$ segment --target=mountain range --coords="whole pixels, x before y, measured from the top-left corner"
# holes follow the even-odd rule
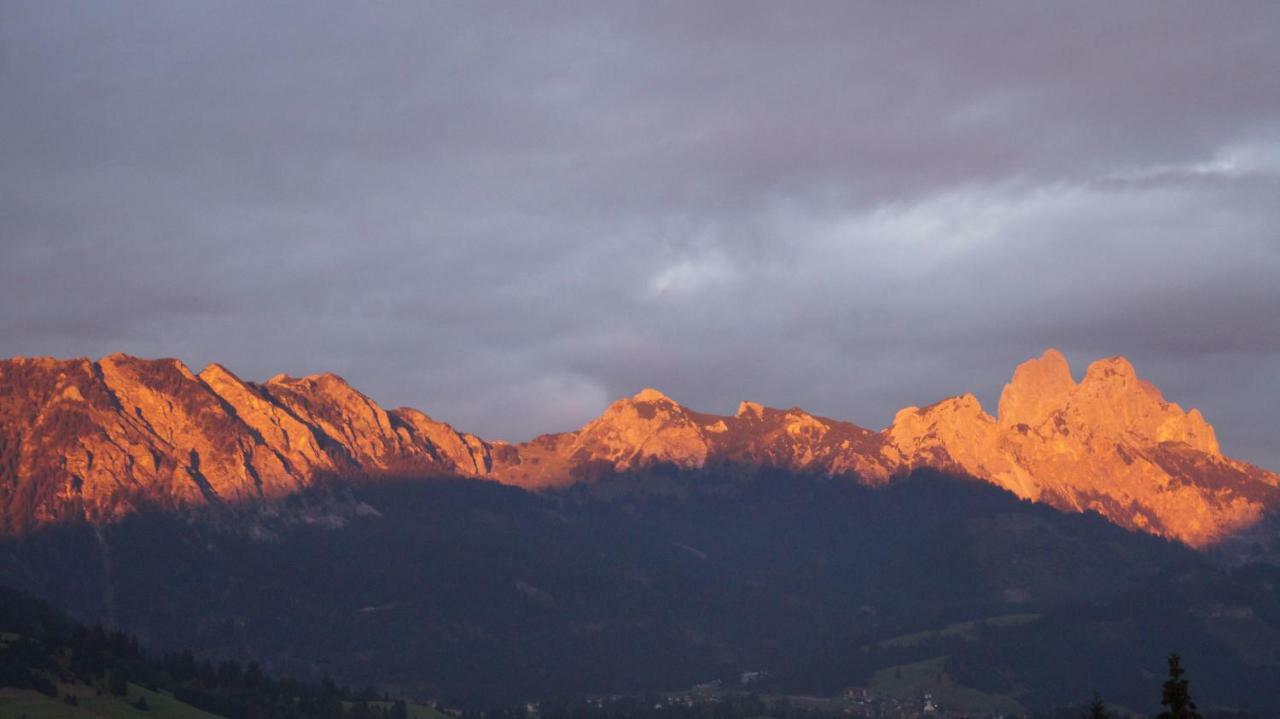
[[[64,521],[110,522],[149,508],[187,508],[279,499],[336,476],[457,476],[484,479],[528,489],[563,488],[601,475],[664,465],[686,470],[723,466],[837,477],[869,486],[884,485],[923,467],[980,478],[1026,499],[1071,512],[1093,511],[1119,525],[1205,548],[1256,525],[1280,503],[1280,475],[1222,455],[1213,427],[1196,411],[1170,402],[1123,357],[1097,360],[1077,383],[1062,353],[1052,349],[1018,367],[1001,395],[994,418],[969,394],[899,411],[889,426],[879,431],[795,409],[775,409],[744,401],[732,417],[697,412],[650,388],[618,401],[581,428],[516,444],[481,439],[411,408],[384,409],[333,373],[296,378],[281,374],[261,383],[245,381],[214,363],[195,374],[177,359],[142,359],[117,353],[100,359],[15,358],[0,363],[0,534],[17,535]]]
[[[751,691],[830,695],[854,685],[887,702],[914,702],[929,691],[947,712],[991,716],[1077,705],[1094,691],[1137,711],[1152,709],[1164,656],[1176,648],[1193,669],[1201,705],[1271,716],[1280,711],[1280,577],[1276,537],[1277,475],[1222,455],[1213,429],[1198,412],[1168,402],[1122,358],[1099,359],[1077,380],[1058,351],[1018,366],[991,417],[971,394],[901,411],[880,432],[808,413],[744,402],[731,417],[695,411],[650,388],[618,401],[578,430],[512,443],[479,439],[414,409],[384,409],[333,374],[247,382],[217,364],[195,373],[178,361],[112,355],[99,360],[13,359],[0,363],[0,581],[56,604],[78,620],[125,628],[156,652],[192,648],[206,656],[256,662],[279,674],[318,681],[325,677],[461,707],[679,690],[717,680],[736,687],[741,676],[767,677]]]

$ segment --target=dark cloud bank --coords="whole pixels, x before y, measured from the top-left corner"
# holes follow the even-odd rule
[[[0,354],[178,356],[196,367],[217,359],[249,379],[333,369],[386,405],[411,404],[480,434],[514,439],[575,426],[616,397],[653,384],[694,408],[729,412],[743,397],[883,427],[897,408],[974,390],[989,409],[1015,363],[1056,345],[1082,370],[1094,357],[1124,353],[1175,402],[1201,407],[1233,454],[1280,469],[1280,5],[1273,3],[806,3],[704,3],[52,4],[0,4]]]

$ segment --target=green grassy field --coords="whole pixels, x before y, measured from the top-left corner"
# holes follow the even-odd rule
[[[207,713],[164,694],[153,692],[131,683],[127,697],[99,695],[90,687],[83,685],[59,685],[59,698],[52,698],[32,690],[0,689],[0,717],[7,719],[84,719],[94,718],[109,719],[220,719],[216,715]],[[140,697],[145,698],[149,708],[145,712],[132,706]],[[78,705],[67,704],[62,697],[68,694],[77,696]]]
[[[875,673],[868,683],[868,690],[874,694],[908,700],[921,699],[925,693],[929,693],[940,708],[947,711],[965,711],[989,713],[1021,713],[1025,710],[1016,700],[1008,696],[984,693],[955,683],[946,671],[946,657],[936,657],[924,661],[887,668]]]
[[[179,701],[169,695],[152,691],[130,683],[128,697],[118,697],[106,694],[99,695],[93,688],[85,685],[62,684],[58,686],[59,698],[52,698],[35,691],[9,688],[0,689],[0,718],[9,719],[222,719],[217,715],[206,712]],[[409,703],[406,708],[409,719],[452,719],[429,705]],[[131,705],[141,697],[145,698],[148,706],[146,712]],[[78,705],[67,704],[62,697],[69,694],[77,696]],[[380,708],[389,708],[392,702],[368,702]]]

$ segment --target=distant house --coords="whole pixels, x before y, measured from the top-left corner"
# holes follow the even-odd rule
[[[862,687],[848,687],[841,692],[841,696],[844,700],[861,703],[867,701],[869,697],[866,689]]]
[[[723,683],[721,680],[717,679],[705,683],[697,684],[693,689],[700,691],[705,691],[718,690],[722,687]]]

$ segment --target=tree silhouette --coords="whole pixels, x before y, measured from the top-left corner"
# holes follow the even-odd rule
[[[1082,719],[1112,719],[1112,715],[1107,710],[1104,703],[1101,700],[1096,691],[1095,691],[1091,702],[1086,712],[1082,714]]]
[[[1189,681],[1183,678],[1184,671],[1181,666],[1179,653],[1174,652],[1168,657],[1169,677],[1163,685],[1161,704],[1167,708],[1158,715],[1156,719],[1203,719],[1189,693]]]

